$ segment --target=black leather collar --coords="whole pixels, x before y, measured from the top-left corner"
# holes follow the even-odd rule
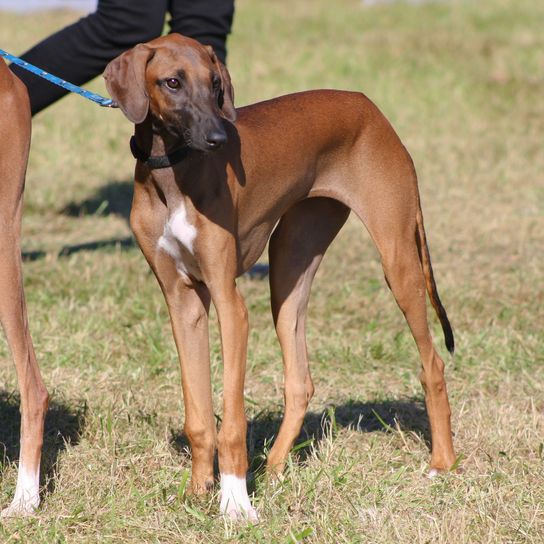
[[[142,162],[151,169],[161,169],[170,167],[180,162],[186,158],[190,152],[190,148],[186,146],[166,155],[158,156],[152,156],[148,155],[141,150],[137,144],[134,136],[132,136],[130,140],[130,147],[133,157]]]

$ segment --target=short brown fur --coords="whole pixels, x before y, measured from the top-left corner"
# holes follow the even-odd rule
[[[185,144],[192,150],[187,158],[170,168],[155,170],[137,161],[131,225],[140,246],[161,287],[168,306],[181,364],[186,418],[185,429],[193,450],[192,489],[202,493],[213,484],[213,454],[218,446],[220,472],[244,477],[247,467],[244,391],[248,328],[247,311],[235,279],[255,263],[270,238],[270,278],[272,310],[285,366],[285,417],[268,458],[268,469],[273,473],[281,471],[300,428],[313,391],[305,339],[305,319],[311,284],[325,251],[353,210],[366,226],[380,254],[386,278],[413,334],[422,362],[421,376],[432,433],[431,470],[448,470],[454,463],[449,404],[444,377],[444,364],[433,345],[427,321],[426,286],[448,337],[449,323],[436,291],[424,232],[415,171],[409,155],[387,120],[370,100],[360,93],[322,90],[290,95],[234,110],[230,76],[210,51],[191,39],[172,34],[140,46],[111,62],[105,73],[107,86],[129,119],[136,123],[135,136],[138,147],[153,156],[168,154]],[[224,366],[224,398],[223,423],[217,436],[212,405],[207,319],[211,300],[216,308],[220,324]],[[196,232],[193,248],[183,247],[186,270],[180,274],[172,257],[159,246],[166,225],[180,205]],[[207,141],[218,132],[227,140],[222,147],[206,152]],[[182,88],[172,93],[163,82],[180,75]],[[214,93],[213,77],[221,79],[221,90]]]
[[[0,59],[0,106],[2,113],[0,120],[0,139],[3,143],[0,154],[0,318],[16,368],[21,398],[21,427],[20,466],[30,473],[39,473],[45,414],[48,406],[48,395],[39,371],[29,330],[25,299],[23,287],[20,236],[24,186],[31,135],[31,121],[29,101],[25,86],[13,74]],[[27,500],[17,500],[17,494],[12,504],[2,512],[2,516],[30,514],[39,502],[39,496],[26,497]]]

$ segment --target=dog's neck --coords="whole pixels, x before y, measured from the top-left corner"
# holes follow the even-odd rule
[[[133,140],[138,149],[136,154],[132,148],[133,155],[149,168],[146,175],[148,180],[152,180],[159,189],[163,196],[168,208],[173,210],[177,208],[181,199],[188,198],[192,201],[193,199],[202,200],[204,194],[209,188],[213,180],[206,184],[184,183],[192,178],[187,176],[188,172],[201,162],[189,159],[203,156],[202,154],[187,147],[185,141],[181,141],[168,131],[156,131],[149,116],[144,122],[136,125]],[[183,150],[187,151],[185,158],[175,164],[178,165],[173,172],[171,168],[150,166],[146,160],[150,158],[170,158],[179,152],[183,154]],[[135,155],[142,154],[141,158]]]

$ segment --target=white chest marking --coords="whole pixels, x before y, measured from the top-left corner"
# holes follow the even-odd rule
[[[172,257],[175,261],[177,270],[183,275],[191,275],[199,279],[200,274],[194,258],[194,241],[197,235],[197,228],[188,221],[186,208],[182,203],[174,212],[164,226],[164,231],[158,242],[158,246]]]
[[[258,516],[256,511],[252,506],[247,491],[246,479],[230,474],[222,474],[220,482],[221,496],[220,511],[231,519],[247,519],[251,521],[258,521]]]
[[[193,251],[193,245],[197,232],[195,227],[188,222],[186,209],[184,205],[180,205],[176,210],[165,227],[166,230],[167,228],[180,244],[182,244],[192,255]]]

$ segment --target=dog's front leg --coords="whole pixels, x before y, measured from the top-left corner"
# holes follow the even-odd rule
[[[185,412],[184,431],[191,445],[192,457],[192,471],[191,486],[194,493],[201,494],[212,489],[214,481],[213,465],[216,443],[216,430],[212,399],[210,368],[208,324],[208,316],[210,297],[207,289],[201,282],[189,287],[183,282],[168,255],[158,252],[155,256],[152,266],[163,292],[169,311],[173,333],[180,361]]]
[[[39,486],[41,453],[43,441],[44,422],[48,404],[48,395],[39,370],[29,330],[26,305],[23,286],[20,237],[20,229],[23,204],[23,192],[30,139],[30,113],[24,87],[21,82],[12,80],[4,63],[0,60],[0,94],[3,103],[10,106],[3,109],[0,125],[0,141],[4,142],[0,156],[0,219],[1,223],[0,244],[0,319],[15,364],[21,399],[21,437],[17,483],[14,497],[10,505],[1,512],[2,517],[27,515],[33,513],[40,503]]]
[[[199,283],[193,286],[188,286],[182,281],[169,256],[160,254],[155,257],[154,269],[166,299],[171,321],[174,338],[178,352],[181,368],[185,413],[184,431],[191,445],[192,457],[192,472],[191,485],[193,493],[200,494],[212,489],[214,481],[213,465],[216,443],[216,430],[213,410],[210,369],[208,323],[208,315],[210,299],[209,293],[205,286]]]
[[[209,293],[202,283],[190,288],[178,281],[173,292],[164,292],[170,314],[174,337],[180,359],[185,412],[184,431],[191,445],[192,457],[192,471],[191,486],[194,493],[201,494],[212,489],[214,481],[213,465],[216,443],[216,430],[212,399],[210,367],[208,325]]]
[[[8,226],[4,234],[7,240],[0,242],[0,316],[15,362],[21,398],[21,438],[17,484],[14,497],[11,504],[1,512],[2,517],[27,515],[33,513],[40,503],[39,488],[40,464],[45,416],[48,404],[48,395],[39,370],[28,327],[26,306],[23,288],[18,237],[13,236]]]
[[[162,289],[169,311],[174,337],[180,360],[185,411],[185,423],[184,430],[190,442],[192,451],[192,475],[191,484],[193,492],[200,494],[212,488],[214,481],[213,463],[216,444],[216,428],[213,410],[210,371],[208,327],[208,316],[210,297],[208,289],[201,283],[189,284],[180,274],[173,259],[159,247],[158,241],[162,234],[167,217],[167,210],[141,184],[136,182],[131,217],[131,226],[138,242]]]
[[[257,515],[248,497],[246,482],[246,474],[248,466],[246,443],[247,424],[244,407],[244,385],[247,353],[248,323],[247,310],[244,302],[236,287],[234,279],[212,290],[212,299],[216,308],[220,326],[224,367],[224,386],[223,419],[218,438],[219,465],[221,476],[221,512],[233,519],[242,519],[246,517],[252,521],[257,521]]]

